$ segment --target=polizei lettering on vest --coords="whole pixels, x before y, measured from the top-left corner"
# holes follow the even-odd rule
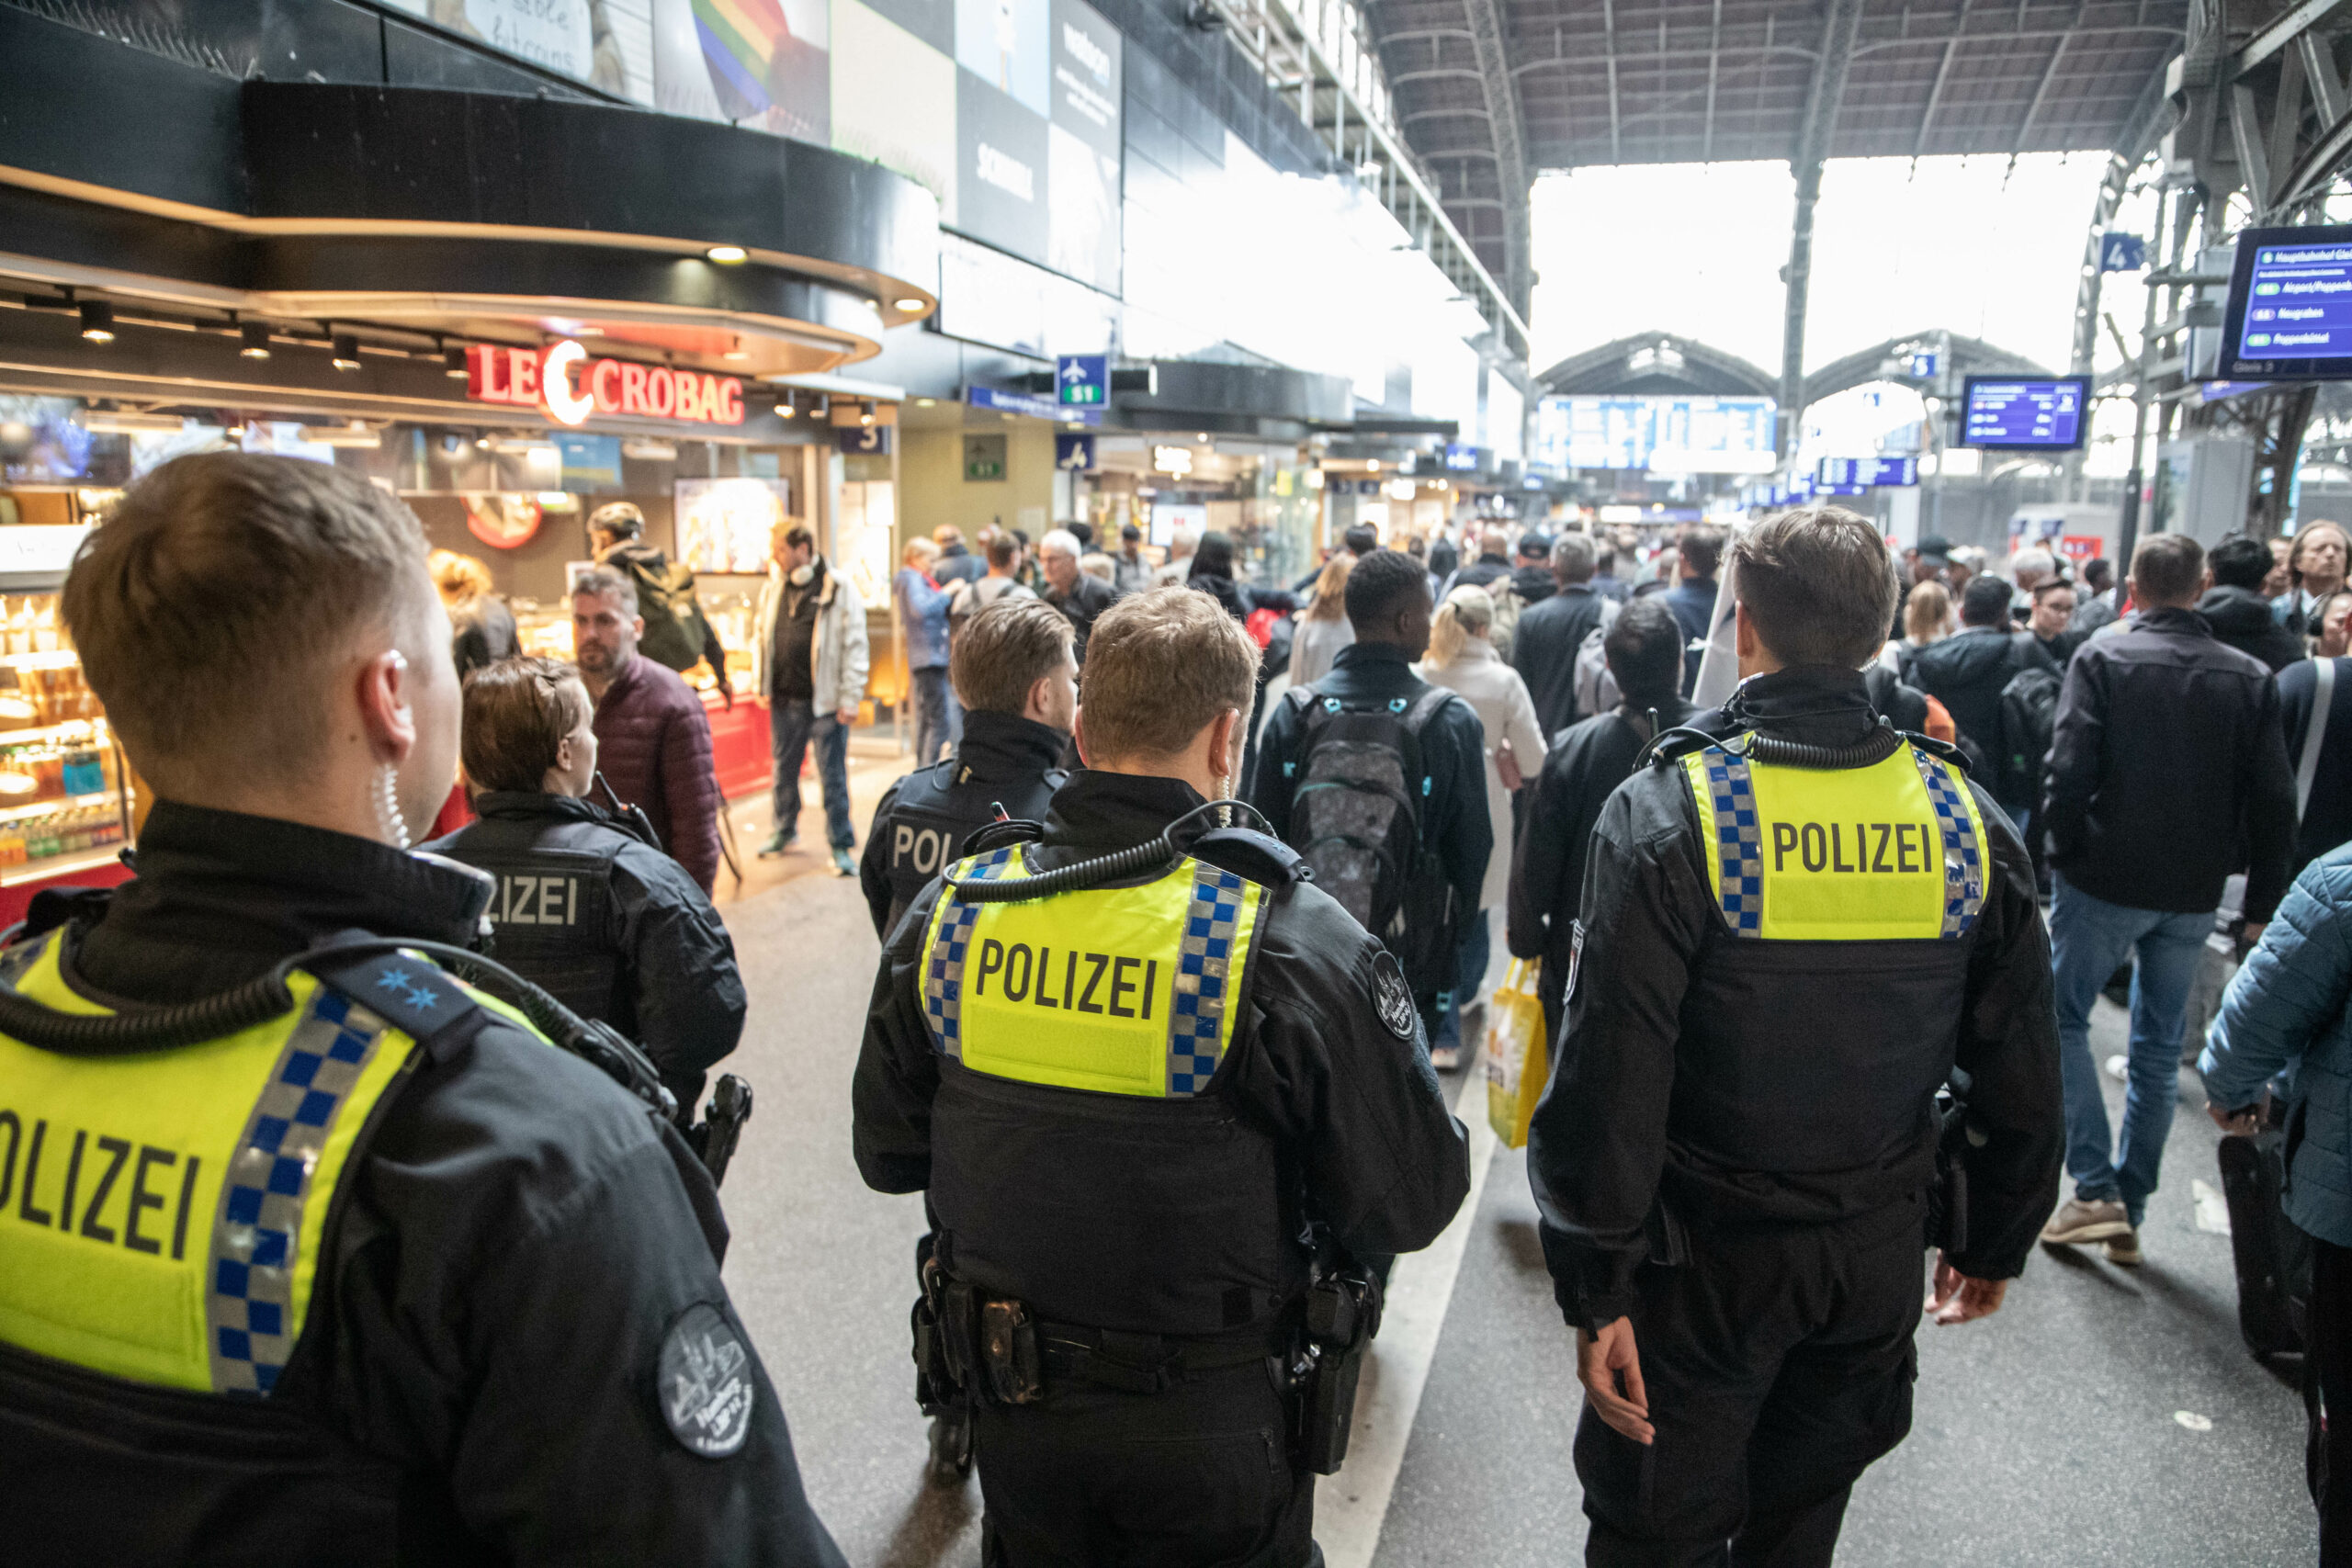
[[[1151,1018],[1157,984],[1157,959],[1065,949],[1057,964],[1050,945],[1033,951],[1027,943],[982,939],[970,994],[975,1000],[985,996],[992,976],[1001,999],[1048,1009],[1147,1021]]]
[[[507,874],[500,878],[501,898],[499,909],[492,915],[494,924],[570,926],[575,923],[577,906],[576,877]]]
[[[1775,821],[1770,824],[1772,868],[1776,874],[1786,870],[1792,854],[1807,873],[1870,874],[1917,874],[1937,871],[1940,865],[1940,832],[1933,823]]]
[[[55,1150],[47,1119],[35,1119],[28,1127],[15,1110],[0,1109],[0,1215],[14,1201],[16,1220],[149,1255],[160,1255],[168,1244],[172,1259],[183,1258],[200,1156],[75,1128],[56,1190],[43,1194],[51,1207],[39,1201],[44,1148]],[[170,1193],[169,1170],[181,1168],[175,1206]],[[163,1211],[173,1210],[169,1240],[160,1235]]]

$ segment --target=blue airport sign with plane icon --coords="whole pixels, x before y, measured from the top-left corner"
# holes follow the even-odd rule
[[[1110,376],[1108,356],[1103,355],[1058,355],[1056,364],[1056,379],[1058,402],[1064,406],[1101,408],[1107,403]]]

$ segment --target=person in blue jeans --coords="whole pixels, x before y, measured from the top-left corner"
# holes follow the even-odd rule
[[[854,585],[817,553],[811,530],[795,523],[775,535],[773,569],[760,604],[755,637],[755,687],[768,702],[772,735],[774,832],[759,852],[763,859],[794,848],[801,807],[800,769],[808,749],[813,741],[822,786],[831,863],[837,875],[857,877],[847,772],[848,732],[859,715],[868,671],[868,645],[863,604]]]
[[[937,546],[919,538],[907,544],[894,585],[910,674],[916,767],[927,767],[940,760],[945,748],[960,739],[960,715],[948,678],[950,642],[948,614],[953,593],[929,575],[940,557]]]
[[[2069,1168],[2076,1190],[2050,1221],[2041,1239],[2058,1246],[2103,1242],[2109,1260],[2129,1266],[2143,1261],[2139,1235],[2177,1103],[2182,1019],[2200,946],[2213,929],[2226,878],[2245,868],[2246,935],[2256,938],[2286,889],[2296,809],[2275,685],[2266,665],[2219,641],[2194,605],[2211,581],[2200,545],[2185,535],[2165,533],[2141,539],[2128,578],[2138,613],[2130,627],[2090,639],[2069,661],[2061,687],[2041,821],[2055,878],[2050,919]],[[2120,964],[2134,956],[2125,1113],[2120,1143],[2110,1145],[2111,1127],[2088,1038],[2091,1011],[2099,990]]]

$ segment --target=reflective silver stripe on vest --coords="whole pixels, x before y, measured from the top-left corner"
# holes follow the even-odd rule
[[[965,955],[982,907],[979,903],[957,898],[944,885],[939,897],[944,909],[930,951],[924,976],[925,1020],[937,1052],[960,1061],[962,1054],[960,1004]],[[1017,846],[1008,846],[975,860],[960,873],[967,880],[985,880],[1007,874]]]
[[[297,1256],[311,1175],[350,1089],[373,1055],[390,1025],[322,985],[290,1034],[227,1168],[208,1258],[206,1313],[212,1387],[216,1393],[270,1393],[300,1332],[293,1317]]]
[[[1702,753],[1708,776],[1723,914],[1734,932],[1740,937],[1761,939],[1761,868],[1760,830],[1747,757],[1720,747],[1709,747]]]
[[[1197,863],[1173,984],[1174,998],[1169,1023],[1167,1093],[1171,1097],[1187,1097],[1204,1090],[1221,1061],[1220,1035],[1230,990],[1228,982],[1239,908],[1249,891],[1243,878],[1204,863]]]
[[[1915,746],[1907,747],[1926,785],[1944,840],[1946,897],[1939,934],[1948,940],[1967,934],[1981,910],[1984,897],[1984,866],[1973,820],[1950,766]]]

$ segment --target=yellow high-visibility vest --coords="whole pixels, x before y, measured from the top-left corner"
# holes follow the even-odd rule
[[[339,990],[298,969],[287,978],[295,1007],[286,1014],[209,1043],[150,1052],[82,1055],[46,1051],[0,1035],[0,1340],[34,1353],[139,1382],[215,1393],[267,1395],[305,1325],[328,1212],[359,1133],[411,1061],[417,1041]],[[0,955],[0,982],[57,1011],[101,1015],[110,1010],[74,992],[59,971],[62,931]],[[422,1007],[450,977],[389,953],[379,984],[408,986]]]
[[[1117,1095],[1183,1099],[1204,1090],[1230,1044],[1267,890],[1242,876],[1182,856],[1163,874],[1135,887],[1086,889],[1016,902],[970,902],[944,888],[932,912],[922,958],[924,1015],[936,1050],[977,1072],[1012,1080]],[[956,880],[1033,874],[1021,845],[958,863],[947,874]]]
[[[1680,758],[1709,840],[1709,879],[1727,926],[1741,938],[1791,941],[1956,940],[1973,929],[1985,894],[1985,830],[1974,796],[1959,767],[1905,742],[1883,761],[1862,768],[1823,770],[1766,763],[1749,758],[1746,735]]]

